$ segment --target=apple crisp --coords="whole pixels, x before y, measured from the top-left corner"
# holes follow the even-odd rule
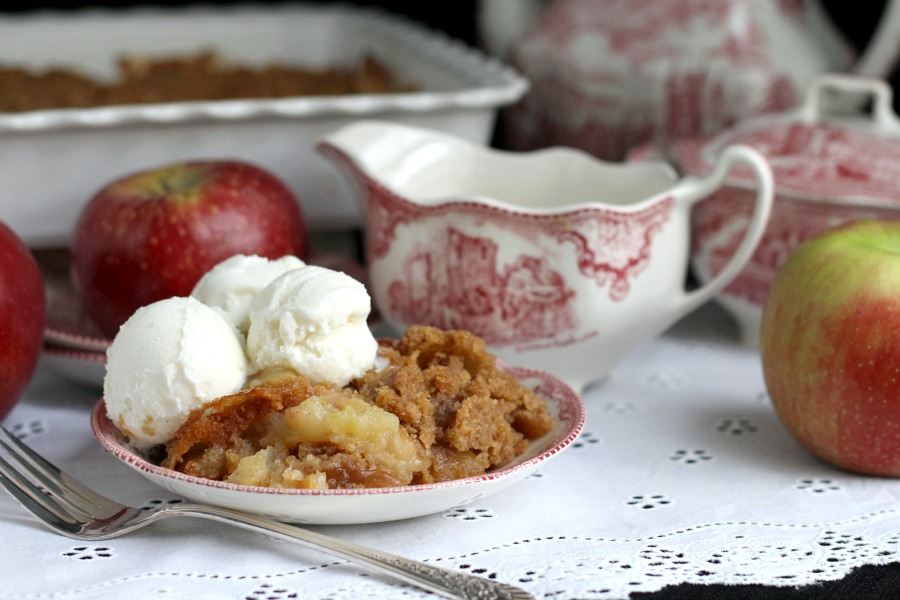
[[[315,489],[381,487],[438,482],[482,474],[507,464],[526,451],[529,441],[549,433],[553,422],[545,400],[508,373],[500,369],[480,338],[466,331],[446,331],[424,326],[413,326],[397,341],[380,340],[378,366],[343,388],[330,384],[316,384],[297,374],[271,373],[248,389],[219,399],[193,412],[168,445],[161,465],[195,476],[255,486]]]
[[[212,50],[193,55],[159,58],[128,56],[118,59],[117,80],[107,83],[69,69],[56,68],[40,72],[0,64],[0,112],[20,112],[45,109],[78,108],[133,104],[234,99],[280,98],[284,97],[387,93],[408,90],[409,86],[401,84],[381,62],[371,57],[365,57],[356,67],[313,69],[274,63],[258,67],[230,64]]]

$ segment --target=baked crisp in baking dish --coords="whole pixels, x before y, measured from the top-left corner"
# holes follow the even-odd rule
[[[367,56],[355,67],[316,69],[273,63],[258,67],[230,63],[214,51],[205,51],[198,54],[160,58],[127,55],[118,60],[118,78],[112,82],[104,82],[73,70],[53,69],[38,71],[16,67],[0,65],[0,112],[21,112],[46,109],[79,108],[134,104],[235,99],[282,98],[298,96],[334,96],[352,94],[378,94],[412,90],[412,86],[404,85],[378,60]]]

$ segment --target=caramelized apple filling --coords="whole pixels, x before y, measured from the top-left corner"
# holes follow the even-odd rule
[[[526,451],[530,441],[548,433],[553,423],[545,401],[510,374],[500,369],[480,338],[463,331],[446,331],[421,326],[410,328],[399,341],[380,341],[379,366],[342,388],[328,384],[314,384],[300,374],[258,379],[253,388],[219,399],[193,412],[167,447],[163,466],[196,476],[255,486],[314,489],[380,487],[436,482],[473,476],[507,464]]]

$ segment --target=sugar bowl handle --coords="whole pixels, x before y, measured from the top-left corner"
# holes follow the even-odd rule
[[[800,110],[800,118],[807,123],[838,122],[847,119],[860,119],[890,135],[900,135],[900,122],[893,110],[893,91],[887,81],[841,74],[829,74],[816,77],[810,85],[804,102]]]

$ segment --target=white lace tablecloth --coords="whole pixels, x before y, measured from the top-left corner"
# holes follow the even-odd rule
[[[653,591],[675,583],[758,583],[788,587],[839,578],[858,565],[896,562],[900,548],[900,481],[852,475],[821,464],[789,437],[777,420],[766,396],[757,351],[738,346],[736,328],[718,308],[708,305],[632,355],[611,378],[584,393],[588,414],[585,431],[571,448],[508,491],[444,513],[401,522],[316,528],[328,534],[451,568],[482,574],[522,586],[540,598],[624,598],[635,591]],[[50,533],[6,493],[0,494],[0,598],[118,599],[150,597],[204,599],[416,598],[428,595],[350,563],[237,528],[194,519],[169,520],[125,537],[93,544],[72,540]],[[88,417],[99,391],[70,381],[42,364],[34,384],[3,424],[64,469],[111,496],[129,503],[165,502],[173,498],[107,454],[91,436]]]

